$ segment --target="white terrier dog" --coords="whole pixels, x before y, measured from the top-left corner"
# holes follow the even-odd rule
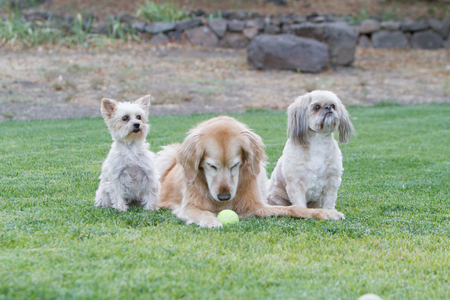
[[[290,130],[290,137],[286,143],[282,156],[279,160],[272,174],[269,185],[268,202],[272,205],[296,205],[306,208],[313,208],[334,209],[343,170],[342,154],[332,133],[338,129],[340,142],[345,143],[349,141],[354,129],[346,109],[337,96],[333,92],[317,90],[300,97],[288,107],[288,130]]]
[[[149,150],[149,144],[145,141],[149,128],[147,122],[151,96],[147,95],[133,102],[118,102],[104,98],[101,104],[101,112],[111,134],[113,141],[110,152],[103,164],[99,187],[96,193],[95,206],[106,207],[112,207],[121,211],[126,211],[129,205],[141,205],[145,210],[158,209],[157,203],[160,191],[159,175],[156,170],[154,163],[154,153]]]

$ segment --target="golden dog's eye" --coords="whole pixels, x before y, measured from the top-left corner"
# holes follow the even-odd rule
[[[316,105],[314,108],[314,110],[318,111],[321,107],[320,105]]]
[[[239,164],[239,162],[237,163],[232,166],[231,166],[230,170],[231,170]]]
[[[129,120],[129,116],[125,116],[121,119],[124,121],[128,121]]]
[[[217,167],[211,164],[207,163],[207,165],[215,170],[217,170]]]
[[[136,118],[139,120],[141,120],[141,116],[139,114]]]

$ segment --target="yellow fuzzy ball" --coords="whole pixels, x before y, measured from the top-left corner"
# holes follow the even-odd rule
[[[218,214],[217,218],[221,221],[222,225],[232,224],[237,223],[239,222],[239,218],[237,214],[233,211],[228,209],[224,210],[223,210]]]

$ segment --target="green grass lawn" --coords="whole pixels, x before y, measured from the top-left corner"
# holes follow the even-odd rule
[[[126,213],[94,207],[93,202],[102,164],[110,147],[110,136],[102,119],[79,119],[59,121],[0,122],[0,299],[163,299],[355,299],[365,293],[376,293],[384,299],[448,299],[450,292],[450,105],[431,105],[427,106],[383,106],[367,108],[350,107],[349,111],[358,134],[349,144],[341,145],[345,169],[336,208],[346,214],[346,220],[335,222],[286,218],[242,219],[240,223],[218,230],[202,229],[194,225],[186,226],[167,210],[151,211],[133,208]],[[252,127],[265,141],[270,162],[267,170],[272,171],[286,141],[286,117],[285,112],[254,111],[233,116]],[[162,145],[182,141],[188,128],[213,115],[169,116],[151,118],[152,130],[148,138],[154,152]]]

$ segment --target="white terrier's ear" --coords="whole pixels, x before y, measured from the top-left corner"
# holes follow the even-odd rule
[[[114,100],[106,98],[103,98],[101,102],[101,110],[102,116],[106,119],[110,119],[114,113],[114,112],[116,108],[117,102]]]
[[[154,98],[150,95],[147,95],[135,101],[135,103],[142,106],[144,110],[144,111],[148,113],[151,102],[151,100]]]
[[[339,127],[338,126],[339,134],[339,140],[341,143],[345,143],[349,142],[351,137],[354,133],[355,130],[349,118],[349,115],[343,104],[340,104],[340,108]]]
[[[308,133],[309,127],[309,114],[308,109],[311,102],[311,95],[307,94],[296,99],[296,101],[289,106],[287,111],[288,117],[288,130],[290,133],[290,137],[295,144],[305,146],[309,144],[309,137]]]

